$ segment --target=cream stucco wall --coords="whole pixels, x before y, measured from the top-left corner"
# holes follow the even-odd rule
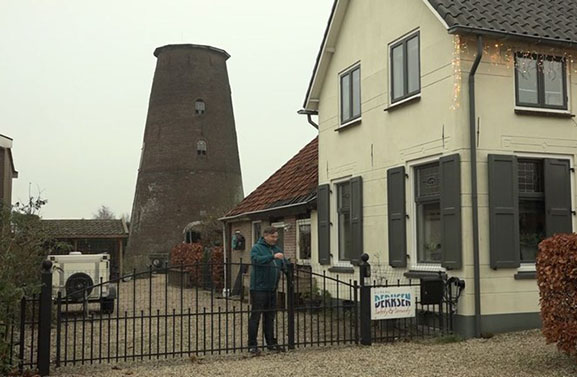
[[[319,184],[331,183],[331,241],[332,265],[346,265],[338,261],[336,197],[335,183],[354,176],[363,176],[364,248],[373,264],[388,266],[387,208],[386,171],[391,167],[405,166],[409,179],[407,185],[407,246],[412,261],[416,258],[412,187],[412,165],[458,152],[461,157],[463,268],[449,274],[466,279],[467,287],[459,305],[459,314],[474,315],[474,304],[469,135],[467,78],[476,51],[474,38],[462,38],[460,51],[456,49],[457,37],[449,35],[442,24],[422,0],[351,0],[320,90],[319,103]],[[514,280],[516,269],[490,270],[489,265],[489,239],[487,171],[487,157],[488,153],[558,155],[574,159],[577,148],[577,123],[571,118],[557,118],[515,114],[514,64],[498,60],[493,52],[496,41],[487,39],[487,48],[477,75],[477,114],[480,120],[478,159],[482,310],[482,315],[535,312],[539,310],[536,280]],[[421,54],[421,99],[386,111],[389,106],[389,44],[417,28],[420,32]],[[359,62],[361,67],[361,88],[362,116],[360,122],[339,130],[339,73]],[[552,53],[549,48],[523,45],[502,46],[500,56],[506,55],[507,48]],[[571,92],[575,91],[577,83],[575,67],[568,67]],[[316,232],[313,232],[313,263],[318,263]],[[571,110],[577,107],[577,98],[571,95]],[[316,213],[313,217],[313,230],[316,226]],[[403,272],[390,268],[397,276]],[[416,267],[410,260],[409,267]]]
[[[488,171],[487,160],[489,154],[499,154],[567,158],[574,165],[577,149],[577,124],[572,117],[555,117],[540,115],[520,115],[515,112],[515,68],[512,53],[517,52],[527,52],[559,56],[568,56],[567,74],[569,102],[569,112],[574,111],[577,106],[577,99],[574,95],[577,84],[577,68],[571,61],[571,56],[577,56],[577,51],[504,40],[485,39],[483,58],[476,78],[477,100],[477,114],[479,121],[478,160],[478,175],[481,273],[482,314],[522,313],[539,311],[539,298],[536,280],[514,280],[517,269],[491,270],[489,266],[489,246]],[[463,78],[467,76],[476,53],[475,40],[471,38],[463,38],[464,46],[469,46],[462,49]],[[577,201],[575,194],[575,174],[572,175],[572,201],[574,206]],[[468,255],[470,248],[470,242],[464,245],[464,252]],[[463,92],[462,102],[468,101],[468,96]],[[463,212],[466,221],[470,213]],[[573,230],[576,222],[573,218]],[[466,192],[470,192],[469,184]]]
[[[453,63],[455,56],[454,37],[448,34],[440,22],[421,0],[397,0],[384,2],[376,0],[351,0],[320,92],[319,114],[319,183],[336,183],[340,180],[359,175],[363,177],[364,247],[374,265],[388,265],[387,234],[386,172],[389,168],[413,163],[422,159],[451,154],[463,147],[466,137],[465,129],[459,126],[459,119],[466,117],[458,107],[455,111]],[[415,30],[420,31],[421,75],[421,99],[416,101],[384,111],[389,107],[389,44]],[[361,98],[362,116],[360,122],[339,130],[339,74],[359,61],[361,68]],[[338,261],[336,191],[333,186],[331,198],[331,249],[333,265],[347,265]],[[412,237],[408,237],[409,249],[414,248]],[[318,258],[314,242],[313,258]],[[402,271],[391,271],[397,276],[402,276]]]

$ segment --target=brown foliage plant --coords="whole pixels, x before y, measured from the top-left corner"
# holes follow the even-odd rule
[[[559,350],[573,356],[577,356],[577,234],[557,234],[540,243],[536,262],[537,278],[540,294],[541,315],[543,324],[542,331],[548,343],[556,343]]]
[[[170,264],[173,270],[179,270],[179,268],[188,273],[189,283],[198,286],[202,286],[205,269],[208,269],[214,287],[218,289],[223,287],[224,273],[224,259],[223,248],[219,246],[205,247],[200,243],[193,243],[189,244],[183,243],[173,247],[170,256]]]

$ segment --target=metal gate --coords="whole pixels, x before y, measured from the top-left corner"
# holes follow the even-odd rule
[[[113,280],[52,297],[52,275],[49,263],[44,262],[42,275],[43,287],[40,297],[22,300],[18,313],[21,319],[4,325],[3,333],[9,344],[10,360],[21,369],[38,369],[40,375],[49,375],[51,359],[55,366],[102,363],[245,352],[248,348],[248,322],[252,312],[248,287],[241,283],[236,296],[230,296],[223,283],[225,268],[248,272],[251,266],[243,263],[202,263],[174,266],[131,273]],[[401,286],[400,282],[394,283],[371,280],[368,257],[364,254],[359,269],[359,280],[345,279],[325,271],[313,271],[310,266],[288,264],[281,270],[276,271],[280,277],[276,295],[274,330],[278,344],[287,349],[348,344],[368,344],[381,341],[386,342],[451,333],[457,297],[451,295],[451,282],[444,281],[442,297],[438,304],[423,303],[422,297],[417,298],[416,317],[407,319],[375,321],[371,319],[371,290],[381,286]],[[91,292],[104,292],[103,286],[115,287],[117,293],[113,308],[103,297],[90,296]],[[261,329],[259,333],[259,346],[266,346]],[[421,287],[421,282],[415,281],[408,284],[416,289]]]
[[[194,265],[174,266],[127,275],[86,289],[91,290],[100,286],[113,284],[117,286],[117,296],[113,313],[102,313],[99,301],[72,302],[59,296],[56,300],[55,366],[203,355],[235,353],[247,350],[247,329],[251,308],[247,295],[228,297],[219,278],[206,285],[206,273],[214,278],[222,275],[223,265],[199,263]],[[289,265],[285,271],[279,271],[280,279],[277,294],[275,329],[278,344],[289,349],[300,347],[353,343],[358,341],[358,304],[356,283],[315,273],[299,266]],[[86,297],[90,295],[81,293],[74,296]],[[265,345],[260,331],[260,344]]]

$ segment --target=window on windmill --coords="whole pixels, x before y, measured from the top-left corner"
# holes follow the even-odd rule
[[[207,145],[206,141],[202,140],[199,140],[197,143],[197,155],[200,156],[206,156],[207,152]]]
[[[195,112],[197,115],[201,115],[205,113],[206,107],[205,102],[202,100],[197,100],[195,103]]]

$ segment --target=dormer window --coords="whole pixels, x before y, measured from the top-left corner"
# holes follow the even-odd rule
[[[204,114],[206,110],[206,106],[204,101],[202,100],[197,100],[195,103],[195,111],[196,115],[202,115]]]
[[[207,154],[207,142],[204,140],[199,140],[197,143],[197,156],[206,156]]]

